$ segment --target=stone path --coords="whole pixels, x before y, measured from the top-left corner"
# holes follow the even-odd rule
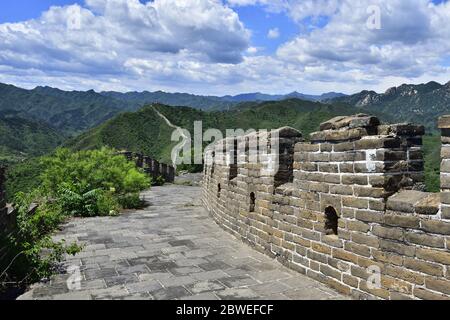
[[[69,272],[58,274],[46,283],[38,283],[18,299],[223,299],[347,299],[334,291],[315,281],[288,269],[266,256],[255,251],[221,229],[200,205],[200,188],[174,185],[153,188],[142,194],[152,205],[141,211],[127,212],[117,217],[105,217],[78,219],[73,219],[56,238],[63,238],[70,242],[74,240],[85,244],[84,250],[74,257],[67,257],[63,265]]]

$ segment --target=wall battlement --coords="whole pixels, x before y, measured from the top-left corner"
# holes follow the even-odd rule
[[[119,152],[119,153],[126,157],[130,161],[134,161],[137,167],[142,169],[155,180],[160,176],[163,177],[166,182],[173,183],[175,179],[175,169],[173,166],[163,163],[161,163],[154,159],[148,156],[139,153],[135,153],[127,151]]]
[[[424,166],[422,150],[423,127],[410,124],[381,125],[378,118],[360,114],[348,117],[337,117],[320,125],[320,131],[310,134],[310,142],[305,142],[301,133],[291,128],[282,128],[273,133],[254,134],[224,140],[205,151],[206,161],[203,184],[203,203],[218,224],[256,249],[276,259],[288,267],[329,285],[341,292],[362,299],[450,299],[450,117],[441,117],[442,147],[441,193],[424,193]],[[256,161],[251,161],[259,146],[270,146]],[[279,164],[279,170],[272,170],[275,159]],[[278,155],[273,155],[270,150],[276,150]],[[275,138],[280,143],[271,144]]]

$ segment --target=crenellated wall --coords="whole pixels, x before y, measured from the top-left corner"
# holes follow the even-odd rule
[[[377,118],[364,115],[338,117],[322,124],[319,132],[311,134],[309,142],[304,142],[301,133],[291,128],[280,128],[274,136],[263,133],[228,139],[205,151],[207,162],[204,173],[203,190],[203,203],[218,224],[256,249],[276,259],[288,267],[329,285],[341,292],[360,299],[450,299],[450,117],[439,120],[443,135],[441,184],[442,192],[437,194],[423,192],[424,168],[422,149],[423,127],[409,124],[381,125]],[[277,147],[281,171],[272,170],[274,155],[264,154],[255,162],[251,152],[257,150],[256,140],[261,145],[269,145],[276,135],[280,143]],[[238,155],[232,155],[234,140],[239,144]],[[236,168],[227,160],[238,159]]]
[[[125,151],[118,153],[123,155],[130,161],[134,161],[137,167],[142,168],[149,175],[155,180],[160,176],[163,177],[166,182],[173,183],[175,179],[175,169],[173,166],[158,162],[158,161],[148,156],[142,154]]]

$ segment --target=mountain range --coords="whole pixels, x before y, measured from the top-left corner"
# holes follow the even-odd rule
[[[14,156],[19,158],[45,153],[69,138],[78,147],[108,144],[145,150],[157,157],[167,156],[168,152],[163,148],[169,148],[164,123],[160,123],[160,118],[149,118],[149,114],[141,114],[141,108],[152,103],[173,106],[168,112],[176,125],[190,127],[195,120],[203,120],[206,127],[222,128],[225,124],[230,128],[238,127],[245,128],[254,126],[268,128],[275,126],[293,125],[305,133],[316,128],[317,121],[312,121],[314,110],[319,113],[331,107],[345,114],[363,112],[373,114],[388,122],[413,122],[425,125],[428,132],[437,132],[436,121],[438,116],[450,113],[450,82],[444,85],[434,82],[416,85],[407,84],[391,88],[384,93],[365,91],[348,96],[333,92],[317,96],[294,92],[287,95],[271,95],[260,93],[249,93],[232,96],[203,96],[184,93],[148,92],[126,92],[66,91],[50,87],[37,87],[31,90],[23,89],[12,85],[0,84],[0,130],[3,134],[0,140],[0,157]],[[121,141],[118,137],[119,132],[126,137],[136,136],[131,139],[137,143],[129,145],[109,142],[111,136],[115,142]],[[142,116],[150,123],[138,122],[134,117]],[[334,116],[335,112],[326,112],[323,116]],[[146,135],[144,129],[153,134],[151,139]],[[310,119],[311,121],[299,121],[298,119]],[[144,148],[158,144],[162,146]]]
[[[374,91],[363,91],[356,94],[324,100],[328,104],[343,103],[354,107],[358,110],[364,109],[366,112],[383,114],[389,121],[396,122],[410,122],[423,124],[426,128],[428,132],[436,131],[437,118],[442,115],[450,113],[450,82],[443,85],[436,82],[427,82],[429,83],[416,85],[406,84],[388,89],[385,93],[377,93]]]

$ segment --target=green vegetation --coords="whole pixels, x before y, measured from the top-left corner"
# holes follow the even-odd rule
[[[21,161],[26,157],[42,155],[52,151],[56,147],[61,144],[64,138],[61,133],[47,125],[18,117],[13,111],[6,113],[0,113],[0,164],[7,165]]]
[[[425,164],[425,182],[428,192],[440,192],[440,151],[441,147],[440,136],[436,135],[428,135],[424,137],[423,143],[423,148]]]
[[[75,244],[66,244],[62,242],[53,242],[50,236],[53,231],[70,216],[116,215],[121,208],[132,208],[140,206],[139,191],[148,188],[151,182],[149,177],[124,157],[116,154],[112,149],[103,148],[99,150],[72,152],[67,149],[58,149],[54,154],[43,157],[39,160],[39,166],[42,171],[39,177],[39,185],[28,193],[18,192],[14,198],[15,207],[18,211],[16,230],[7,238],[2,234],[0,247],[9,249],[8,255],[0,262],[0,269],[3,273],[0,278],[1,282],[29,283],[51,275],[55,263],[61,258],[64,253],[76,253],[80,248]],[[26,167],[22,171],[16,170],[17,175],[30,168]]]
[[[66,134],[73,134],[97,125],[114,116],[122,111],[133,109],[127,103],[103,96],[93,91],[82,92],[72,91],[70,92],[48,87],[38,87],[32,90],[26,90],[10,85],[0,84],[0,112],[9,112],[14,111],[18,117],[35,121],[37,120],[58,129]]]
[[[171,136],[174,129],[168,126],[164,120],[155,112],[155,107],[174,124],[186,129],[194,136],[194,122],[202,120],[203,132],[210,128],[218,128],[225,136],[226,129],[232,128],[251,129],[272,129],[284,126],[291,126],[302,131],[305,136],[318,128],[320,123],[337,115],[346,115],[354,113],[354,109],[346,106],[336,106],[294,99],[284,101],[266,102],[227,112],[207,112],[187,107],[174,107],[162,105],[147,106],[136,112],[123,113],[99,126],[69,141],[64,145],[75,150],[84,150],[97,149],[103,146],[111,147],[119,150],[123,149],[136,152],[140,152],[154,156],[158,160],[166,163],[171,161],[171,150],[179,141],[171,142]]]
[[[429,83],[416,85],[403,85],[389,89],[386,93],[379,94],[373,91],[365,91],[349,96],[336,98],[328,101],[331,103],[340,102],[346,103],[353,107],[359,108],[362,112],[369,113],[379,112],[388,117],[388,119],[394,122],[407,122],[418,123],[424,125],[429,133],[437,133],[437,120],[439,116],[449,113],[450,97],[449,92],[450,86],[450,82],[444,85],[434,82]]]

